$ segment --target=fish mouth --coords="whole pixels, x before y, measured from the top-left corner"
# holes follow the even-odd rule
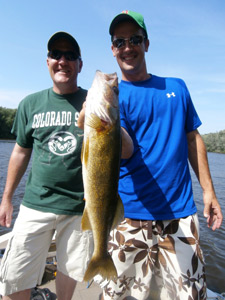
[[[109,122],[103,119],[100,119],[103,126],[107,126],[105,125],[109,124]]]

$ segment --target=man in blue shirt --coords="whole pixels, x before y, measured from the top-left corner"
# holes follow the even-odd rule
[[[198,179],[203,190],[204,212],[208,226],[214,230],[220,227],[223,218],[220,206],[216,197],[208,165],[205,145],[197,129],[201,124],[184,81],[176,78],[163,78],[148,73],[145,58],[149,45],[148,35],[143,16],[138,13],[130,11],[124,11],[113,19],[109,30],[112,42],[112,51],[122,72],[122,80],[119,86],[119,94],[121,121],[121,127],[129,134],[133,141],[134,147],[133,155],[128,159],[122,159],[121,164],[119,186],[119,192],[124,205],[125,219],[116,230],[112,231],[109,246],[118,274],[118,279],[103,283],[104,290],[103,295],[105,299],[135,299],[142,300],[147,299],[149,294],[157,299],[187,299],[191,296],[195,299],[206,299],[206,286],[203,256],[199,244],[199,227],[196,207],[194,202],[188,159]]]

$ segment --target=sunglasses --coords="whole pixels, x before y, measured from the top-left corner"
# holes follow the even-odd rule
[[[64,56],[66,60],[70,61],[74,61],[79,58],[81,57],[75,52],[71,51],[52,50],[48,52],[48,57],[52,58],[53,59],[57,60],[61,59],[62,56]]]
[[[118,49],[119,49],[125,46],[126,44],[127,39],[129,43],[129,44],[135,46],[139,45],[144,41],[145,37],[141,35],[134,35],[129,38],[117,38],[112,41],[113,46]]]

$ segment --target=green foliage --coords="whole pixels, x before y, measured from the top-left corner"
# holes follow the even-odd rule
[[[12,127],[16,112],[16,109],[11,109],[0,107],[0,139],[15,139],[15,137],[11,132]]]
[[[215,133],[211,133],[203,135],[202,136],[202,137],[204,141],[208,152],[214,152],[221,153],[225,153],[225,130],[223,130]]]

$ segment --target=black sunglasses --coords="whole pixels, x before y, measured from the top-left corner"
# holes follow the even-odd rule
[[[113,46],[118,49],[119,49],[125,46],[126,44],[126,40],[128,40],[129,44],[133,45],[134,46],[140,45],[143,41],[144,41],[145,37],[141,35],[134,35],[129,38],[115,38],[112,42]]]
[[[48,57],[52,58],[53,59],[58,60],[63,56],[64,56],[66,60],[70,61],[74,61],[79,58],[81,57],[75,52],[71,51],[52,50],[48,52]]]

